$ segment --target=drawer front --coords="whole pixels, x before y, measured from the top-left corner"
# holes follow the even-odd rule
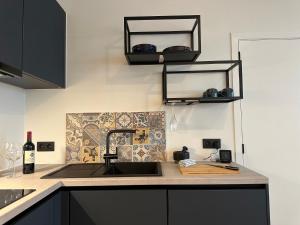
[[[90,190],[82,191],[71,191],[70,200],[70,225],[92,225],[96,224],[103,225],[167,225],[167,198],[166,190]]]
[[[204,190],[170,190],[168,194],[169,200],[169,225],[246,225],[269,225],[268,218],[268,202],[267,191],[263,189],[213,189],[208,190],[203,189]]]

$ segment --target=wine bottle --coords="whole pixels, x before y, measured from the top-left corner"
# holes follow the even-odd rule
[[[32,142],[32,132],[30,131],[28,132],[27,133],[27,142],[24,144],[23,149],[23,174],[29,174],[34,173],[35,159],[35,146]]]

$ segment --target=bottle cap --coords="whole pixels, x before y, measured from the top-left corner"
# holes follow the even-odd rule
[[[27,139],[30,140],[32,139],[32,131],[28,131],[27,134]]]

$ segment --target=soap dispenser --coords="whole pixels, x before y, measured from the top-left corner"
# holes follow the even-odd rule
[[[190,153],[189,155],[188,148],[185,146],[183,146],[182,151],[177,151],[173,152],[173,158],[175,162],[176,163],[177,163],[181,160],[189,159],[190,157]]]

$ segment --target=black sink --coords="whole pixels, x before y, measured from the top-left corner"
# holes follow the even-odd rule
[[[137,176],[160,176],[162,175],[161,171],[161,167],[160,163],[156,162],[129,162],[127,163],[119,163],[111,164],[111,167],[107,170],[104,165],[103,167],[102,167],[98,170],[93,175],[97,177],[100,176],[128,176],[132,177]]]
[[[61,178],[86,178],[109,177],[132,177],[155,176],[162,176],[161,164],[158,162],[120,162],[118,163],[112,163],[109,169],[107,169],[104,164],[71,164],[64,167],[58,170],[46,175],[42,177],[42,179]]]

